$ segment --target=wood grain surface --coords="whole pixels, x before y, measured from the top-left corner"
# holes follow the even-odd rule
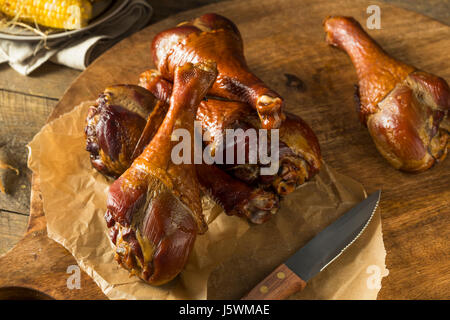
[[[14,176],[9,179],[9,190],[8,194],[4,194],[0,193],[0,210],[7,212],[14,212],[24,215],[29,215],[29,204],[31,173],[28,169],[26,163],[28,155],[26,145],[33,137],[36,133],[36,128],[42,127],[45,123],[49,114],[57,103],[56,99],[49,98],[26,94],[20,94],[7,90],[0,90],[0,147],[6,150],[10,164],[19,169],[19,176]],[[2,249],[0,246],[0,253]]]
[[[424,173],[407,174],[394,170],[378,153],[366,129],[359,124],[353,101],[353,93],[356,76],[349,59],[344,53],[325,45],[321,22],[326,16],[334,14],[351,15],[363,22],[367,18],[366,9],[373,1],[337,1],[253,0],[248,1],[229,1],[185,12],[156,24],[121,42],[93,63],[73,84],[66,92],[51,114],[52,119],[68,111],[80,101],[94,98],[108,85],[116,83],[136,83],[139,73],[152,66],[149,54],[149,43],[157,32],[200,14],[213,11],[231,18],[238,26],[244,38],[246,56],[251,69],[284,97],[287,102],[287,109],[300,115],[310,124],[318,136],[325,160],[340,172],[358,180],[371,192],[381,188],[383,196],[380,204],[389,275],[383,281],[379,299],[435,299],[450,298],[450,231],[448,227],[450,222],[449,159]],[[32,217],[26,236],[10,253],[0,258],[0,286],[21,285],[43,290],[56,298],[105,298],[101,292],[84,273],[82,289],[68,292],[65,282],[67,278],[67,266],[75,262],[67,251],[47,238],[45,232],[45,220],[39,198],[38,183],[34,183],[31,210]],[[381,29],[368,32],[390,53],[406,62],[450,80],[450,28],[427,17],[386,4],[378,3],[382,11]],[[47,102],[45,94],[27,93],[43,103],[55,104],[54,97]],[[21,268],[19,272],[9,272],[12,267]],[[35,275],[40,272],[44,275],[40,278]]]

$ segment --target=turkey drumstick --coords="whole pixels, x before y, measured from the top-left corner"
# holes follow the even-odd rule
[[[337,47],[347,52],[351,59],[357,72],[359,83],[359,112],[361,121],[366,125],[378,150],[388,161],[394,167],[401,170],[415,172],[426,170],[434,164],[444,159],[447,153],[447,143],[450,129],[448,115],[450,107],[450,90],[448,84],[441,78],[422,71],[392,58],[365,32],[357,21],[349,17],[328,17],[324,22],[324,27],[327,35],[326,39],[329,44]]]
[[[262,123],[262,127],[269,129],[279,127],[283,119],[282,109],[283,99],[274,91],[270,89],[257,77],[250,71],[246,63],[243,50],[243,42],[240,33],[234,23],[222,16],[215,14],[206,14],[198,18],[180,24],[176,27],[159,33],[153,40],[152,47],[153,61],[164,78],[172,81],[174,77],[174,71],[176,67],[185,63],[209,60],[217,61],[218,76],[211,89],[209,94],[218,96],[232,100],[237,100],[247,103],[257,110]]]
[[[116,259],[120,265],[149,283],[157,285],[170,281],[183,269],[194,243],[197,233],[204,233],[207,229],[202,212],[199,187],[194,164],[188,163],[174,164],[171,159],[172,148],[176,143],[170,140],[175,129],[186,129],[193,136],[194,121],[197,107],[211,86],[217,74],[214,64],[207,62],[193,65],[189,63],[177,68],[174,75],[174,86],[169,109],[155,136],[142,153],[122,175],[110,186],[105,217],[108,227],[112,228],[111,237],[116,246]],[[193,149],[193,140],[190,145]]]

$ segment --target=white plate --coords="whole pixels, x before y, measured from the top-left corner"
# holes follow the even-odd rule
[[[125,7],[128,2],[127,0],[110,0],[108,1],[102,1],[94,5],[93,12],[94,10],[94,17],[87,26],[81,29],[65,31],[65,30],[58,32],[51,33],[46,36],[46,40],[59,39],[75,35],[86,31],[99,25]],[[0,39],[11,40],[36,41],[42,40],[43,37],[29,30],[19,27],[15,27],[9,28],[0,29]]]

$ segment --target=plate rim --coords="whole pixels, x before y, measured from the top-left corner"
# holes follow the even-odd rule
[[[68,37],[85,32],[99,25],[107,20],[112,16],[116,14],[126,6],[129,2],[129,0],[123,1],[117,1],[113,0],[113,4],[110,4],[111,8],[104,10],[106,11],[96,18],[97,20],[83,28],[74,30],[65,31],[48,35],[45,39],[48,40],[60,39],[63,38]],[[44,37],[39,35],[14,35],[5,33],[0,31],[0,39],[4,40],[27,41],[39,41],[44,40]],[[108,15],[108,11],[110,11]]]

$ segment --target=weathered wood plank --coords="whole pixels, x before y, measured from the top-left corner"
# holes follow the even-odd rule
[[[45,122],[48,115],[56,101],[0,91],[0,145],[6,149],[11,165],[19,169],[20,176],[10,175],[10,179],[9,194],[0,194],[0,209],[18,212],[24,214],[28,214],[29,206],[30,184],[31,171],[27,167],[27,150],[26,145],[39,130]]]
[[[417,0],[413,1],[403,0],[382,0],[385,2],[410,10],[426,15],[439,21],[445,24],[450,25],[450,1],[446,0]]]
[[[25,230],[28,219],[23,215],[29,215],[30,189],[30,184],[31,172],[27,166],[27,157],[28,153],[26,145],[45,123],[49,114],[53,109],[57,101],[52,99],[12,92],[0,89],[0,146],[6,150],[10,164],[19,169],[20,174],[17,176],[13,173],[8,175],[9,194],[0,193],[0,210],[7,210],[2,212],[2,216],[11,215],[14,222],[17,226],[17,230]],[[7,219],[3,217],[0,221],[0,253],[3,253],[10,249],[20,238],[23,234],[23,231],[18,232],[16,237],[5,231]],[[8,211],[15,212],[22,214],[8,213]]]
[[[28,215],[13,213],[0,210],[0,255],[4,254],[10,249],[22,238],[25,233],[27,224],[29,219]]]
[[[82,271],[80,273],[80,288],[67,287],[67,280],[75,271],[68,271],[68,267],[77,267],[76,262],[72,255],[59,244],[47,237],[46,224],[40,192],[38,186],[39,182],[37,177],[33,177],[32,189],[31,212],[30,218],[26,230],[26,235],[16,245],[13,249],[6,254],[0,256],[0,269],[4,270],[0,276],[0,288],[4,287],[17,288],[24,287],[40,291],[45,291],[45,293],[56,299],[106,299],[98,286],[94,283],[88,275]],[[11,272],[12,267],[17,270]],[[24,294],[19,291],[15,294]],[[35,263],[39,261],[42,263]]]

